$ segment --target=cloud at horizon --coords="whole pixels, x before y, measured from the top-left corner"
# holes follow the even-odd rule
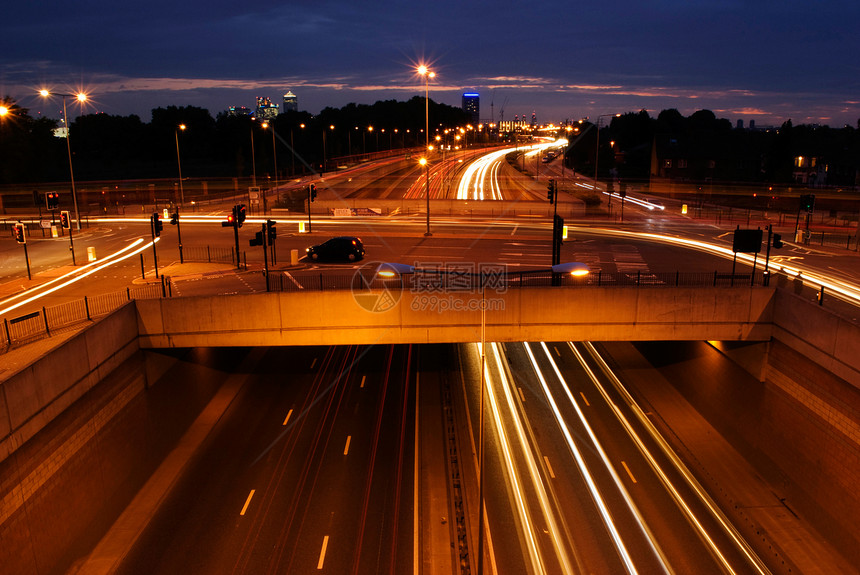
[[[54,116],[56,105],[34,95],[43,86],[66,92],[84,89],[93,99],[86,111],[121,115],[136,114],[147,120],[153,107],[192,105],[209,109],[213,116],[232,105],[253,108],[255,96],[268,96],[277,104],[289,89],[299,96],[299,108],[317,114],[322,108],[423,95],[424,85],[413,69],[419,61],[428,61],[438,74],[430,86],[432,99],[459,107],[462,91],[480,91],[482,120],[504,111],[505,118],[535,112],[541,121],[560,121],[605,113],[676,108],[685,114],[708,108],[721,117],[778,125],[784,121],[856,125],[860,112],[857,96],[860,80],[854,55],[860,52],[860,41],[851,26],[860,14],[860,6],[839,0],[825,0],[814,6],[793,1],[772,2],[657,0],[647,5],[626,0],[587,2],[572,9],[569,3],[550,1],[536,5],[507,0],[484,6],[444,1],[422,6],[390,1],[376,2],[372,9],[336,0],[241,6],[221,1],[175,3],[156,0],[145,5],[126,5],[90,0],[71,12],[62,3],[47,0],[36,18],[21,4],[4,17],[0,66],[0,91],[34,112]]]

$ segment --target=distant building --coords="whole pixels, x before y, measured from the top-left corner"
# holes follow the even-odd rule
[[[283,108],[284,112],[297,112],[298,110],[297,96],[289,90],[283,97]]]
[[[480,110],[479,97],[479,93],[463,93],[462,98],[462,109],[467,115],[470,122],[477,125],[480,121],[480,117],[479,110]]]
[[[257,97],[256,117],[261,120],[274,120],[277,116],[279,111],[279,107],[277,104],[273,104],[268,97]]]
[[[738,130],[743,130],[744,126],[744,122],[743,119],[738,119],[737,122],[736,126]]]
[[[228,116],[247,116],[251,115],[251,110],[244,106],[230,106],[228,109]]]

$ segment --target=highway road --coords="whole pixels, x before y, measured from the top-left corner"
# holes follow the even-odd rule
[[[687,452],[711,426],[685,402],[642,382],[665,382],[658,367],[635,362],[632,344],[614,343],[619,360],[604,358],[605,350],[579,343],[486,344],[483,437],[481,431],[480,344],[449,345],[274,348],[260,350],[255,360],[226,368],[224,385],[238,385],[238,392],[126,556],[117,573],[454,573],[462,563],[477,570],[480,449],[483,444],[484,572],[501,574],[546,573],[787,573],[813,558],[823,566],[846,567],[820,540],[787,514],[778,496],[730,445]],[[706,344],[692,343],[715,378],[736,374],[738,368]],[[750,530],[745,512],[782,526],[762,535]],[[632,387],[616,378],[619,371],[636,370]],[[748,504],[743,510],[726,504],[726,498],[742,496]],[[728,395],[715,416],[735,409]],[[169,373],[156,387],[173,386]],[[658,344],[646,353],[658,360]]]
[[[485,494],[492,551],[491,561],[499,573],[768,573],[769,569],[706,494],[621,386],[614,386],[603,362],[587,344],[535,343],[525,344],[487,345]],[[480,386],[474,376],[465,391],[471,405],[472,422],[477,420]],[[476,347],[463,353],[480,354]],[[481,361],[473,356],[472,367]]]
[[[245,377],[242,388],[173,489],[118,572],[122,573],[308,573],[317,571],[361,574],[407,572],[412,567],[414,454],[413,441],[416,356],[411,345],[366,347],[269,349],[248,374],[235,373],[233,377]]]

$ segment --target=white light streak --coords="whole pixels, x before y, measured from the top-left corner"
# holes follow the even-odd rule
[[[561,431],[565,438],[577,465],[595,504],[607,529],[627,572],[632,574],[637,572],[631,558],[621,537],[618,532],[608,508],[568,427],[540,369],[528,343],[524,342],[523,345],[531,363],[535,373],[538,378]],[[601,451],[601,457],[605,458],[605,454]],[[577,411],[578,406],[572,401]]]
[[[0,314],[4,314],[26,304],[41,298],[91,275],[96,272],[129,258],[145,250],[152,246],[153,242],[147,243],[135,250],[125,255],[107,263],[100,262],[101,264],[86,272],[70,279],[38,294],[24,300],[16,304],[0,310]],[[144,240],[140,238],[132,243],[130,247],[138,244]],[[161,238],[155,238],[155,243]]]
[[[46,282],[30,290],[19,293],[0,301],[0,306],[25,296],[35,290],[41,289],[59,282],[67,278],[79,273],[83,270],[99,265],[103,264],[107,261],[132,248],[137,244],[144,240],[140,237],[139,239],[120,250],[103,258],[72,270],[67,273]],[[0,310],[1,313],[8,310]],[[6,308],[10,310],[15,308]]]
[[[736,547],[748,560],[750,565],[763,575],[771,573],[768,569],[723,513],[664,439],[593,346],[588,342],[584,343],[590,354],[598,363],[615,388],[624,398],[625,403],[633,412],[636,418],[645,428],[667,458],[671,460],[674,468],[684,477],[685,481],[734,543]],[[632,426],[601,384],[573,343],[567,342],[579,362],[642,454],[690,523],[699,533],[702,539],[709,547],[713,555],[729,573],[737,573],[722,552],[645,445]]]

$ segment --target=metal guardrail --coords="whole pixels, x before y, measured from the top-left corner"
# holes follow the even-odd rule
[[[214,247],[208,246],[185,246],[183,249],[183,260],[190,261],[214,263],[228,263],[236,265],[235,248]]]
[[[26,343],[49,336],[54,332],[106,315],[133,299],[152,299],[172,296],[172,291],[168,280],[158,284],[152,284],[135,288],[128,288],[124,291],[85,297],[81,299],[49,307],[43,307],[39,310],[18,317],[3,319],[3,339],[0,343],[0,352],[4,352],[15,345]]]
[[[829,232],[821,232],[811,231],[804,234],[804,240],[803,244],[809,246],[826,246],[842,248],[847,250],[860,251],[860,242],[858,242],[858,235],[840,234]]]

